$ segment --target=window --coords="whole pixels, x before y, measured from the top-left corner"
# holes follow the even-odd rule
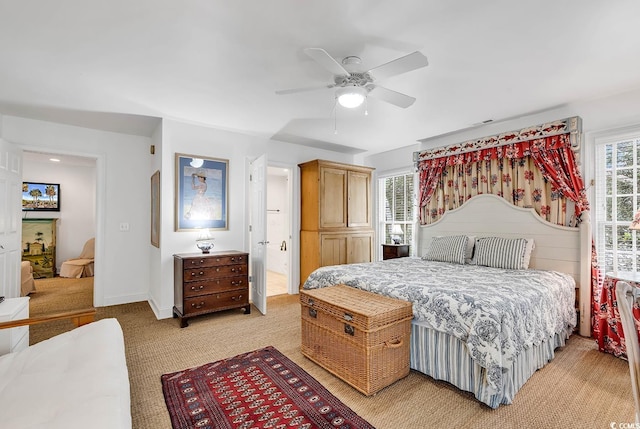
[[[636,231],[629,230],[630,223],[640,203],[640,129],[634,133],[620,134],[596,140],[596,176],[595,235],[600,267],[604,272],[617,271],[640,271],[640,234]]]
[[[392,176],[379,179],[379,191],[380,211],[379,215],[380,223],[380,230],[378,236],[381,237],[381,243],[393,243],[392,236],[392,229],[394,225],[399,225],[404,233],[399,238],[401,243],[413,245],[416,209],[415,211],[416,199],[414,192],[415,175],[412,173],[398,175]]]

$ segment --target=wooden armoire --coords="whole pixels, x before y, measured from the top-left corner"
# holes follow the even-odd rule
[[[372,222],[371,182],[373,168],[320,160],[313,160],[299,165],[301,176],[301,215],[300,288],[310,274],[319,267],[331,265],[366,262],[372,261],[373,255],[374,232]]]

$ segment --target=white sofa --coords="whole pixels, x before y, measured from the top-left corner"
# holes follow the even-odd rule
[[[16,429],[72,429],[76,428],[109,429],[131,428],[130,390],[122,329],[116,319],[103,319],[80,327],[29,347],[21,351],[0,356],[0,427]]]

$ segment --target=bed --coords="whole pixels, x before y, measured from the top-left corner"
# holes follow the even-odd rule
[[[130,390],[122,330],[116,319],[104,319],[90,323],[86,319],[79,323],[87,323],[74,329],[28,347],[21,351],[0,356],[0,403],[3,407],[0,426],[15,429],[47,428],[58,429],[87,428],[130,429],[132,424],[130,410]],[[48,320],[75,319],[85,317],[80,311],[79,316],[49,317]],[[24,324],[41,323],[43,318],[23,319]]]
[[[553,360],[556,348],[564,346],[577,324],[576,295],[585,271],[581,262],[583,229],[558,226],[546,222],[529,209],[518,208],[493,195],[482,195],[473,198],[459,208],[446,213],[438,222],[426,227],[420,227],[418,257],[394,259],[369,263],[322,267],[313,272],[303,284],[306,289],[342,284],[412,302],[414,315],[411,339],[411,368],[439,380],[447,381],[462,390],[473,393],[478,400],[492,408],[512,403],[516,393],[534,372]],[[503,253],[518,254],[517,258],[494,258],[497,244]]]

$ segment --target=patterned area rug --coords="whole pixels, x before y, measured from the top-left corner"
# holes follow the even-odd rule
[[[200,428],[211,429],[247,429],[251,428],[296,429],[330,428],[335,429],[375,429],[334,396],[305,371],[273,347],[264,348],[198,367],[161,376],[164,396],[174,429]]]

